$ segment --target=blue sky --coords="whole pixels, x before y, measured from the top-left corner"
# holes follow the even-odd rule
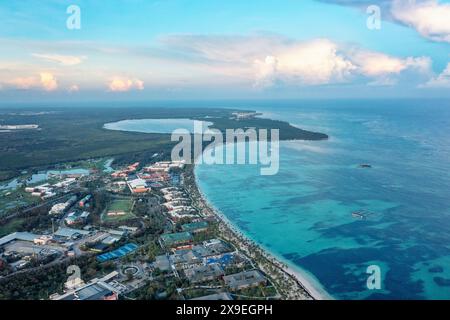
[[[450,1],[426,0],[361,1],[341,0],[249,0],[245,1],[189,0],[175,0],[47,1],[22,0],[18,1],[3,1],[0,5],[0,98],[4,101],[68,99],[75,100],[113,100],[249,98],[420,97],[450,97]],[[378,5],[381,11],[381,30],[371,30],[365,25],[369,16],[365,11],[369,4]],[[65,12],[69,5],[77,5],[80,9],[81,30],[70,30],[65,26],[69,15]]]

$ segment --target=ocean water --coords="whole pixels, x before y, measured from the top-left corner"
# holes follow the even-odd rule
[[[338,299],[450,299],[450,105],[449,101],[429,100],[375,101],[276,102],[265,104],[247,102],[239,107],[261,111],[264,117],[285,120],[302,128],[327,133],[331,138],[326,141],[309,142],[299,141],[280,142],[280,169],[276,176],[261,176],[257,165],[197,165],[196,173],[199,186],[211,204],[223,213],[227,219],[244,233],[276,256],[308,274],[328,293]],[[372,290],[367,287],[367,268],[371,265],[379,266],[381,273],[381,288]],[[365,210],[371,213],[363,220],[352,217],[352,211]],[[372,168],[359,168],[362,163],[372,164]]]

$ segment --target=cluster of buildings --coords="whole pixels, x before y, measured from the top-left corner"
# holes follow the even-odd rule
[[[145,173],[146,172],[155,172],[153,173],[159,172],[163,172],[167,173],[171,171],[172,170],[177,169],[182,170],[185,166],[185,162],[186,161],[183,160],[179,161],[165,161],[157,162],[153,164],[150,166],[144,168]]]
[[[163,187],[163,183],[168,183],[171,179],[171,171],[184,168],[185,165],[183,161],[167,161],[163,162],[157,162],[144,168],[138,172],[139,163],[137,162],[124,169],[116,171],[110,175],[116,181],[113,181],[113,189],[117,190],[123,190],[123,187],[127,186],[132,194],[140,194],[150,192],[152,187],[158,188]]]
[[[125,291],[127,288],[117,281],[119,273],[115,271],[101,278],[94,278],[86,284],[81,278],[74,278],[67,281],[65,285],[65,289],[63,294],[56,293],[50,296],[50,300],[118,300],[119,295]]]
[[[161,244],[166,247],[168,253],[156,257],[153,267],[163,272],[173,272],[176,276],[185,278],[192,284],[198,285],[214,282],[216,286],[220,283],[226,291],[217,294],[226,296],[227,300],[232,297],[229,292],[234,292],[248,288],[267,284],[267,279],[259,270],[253,269],[248,259],[237,251],[227,243],[220,239],[212,239],[195,244],[191,232],[200,230],[204,230],[205,226],[201,221],[182,225],[183,230],[192,230],[183,232],[161,235]],[[227,267],[232,267],[243,270],[237,273],[227,274]]]
[[[233,300],[233,294],[245,289],[268,284],[268,280],[262,272],[256,269],[248,258],[236,250],[228,243],[220,239],[212,239],[204,241],[197,241],[203,237],[195,235],[208,231],[210,226],[208,221],[201,218],[196,209],[191,206],[191,200],[182,188],[172,187],[160,189],[165,201],[162,205],[167,209],[167,214],[174,224],[184,217],[191,221],[178,226],[179,232],[167,233],[160,235],[160,244],[165,250],[165,254],[157,256],[152,265],[153,268],[167,273],[172,273],[177,277],[186,279],[191,284],[197,286],[213,286],[217,292],[211,295],[195,298],[205,300],[211,299],[220,300]]]
[[[162,183],[170,181],[170,175],[166,172],[143,172],[137,174],[137,177],[148,182],[152,184]]]
[[[48,199],[56,195],[56,191],[55,193],[52,187],[47,183],[48,184],[45,184],[33,187],[27,187],[25,188],[25,192],[27,192],[31,194],[31,195],[35,197],[39,197],[43,200]]]
[[[127,181],[128,189],[129,187],[131,193],[136,194],[146,193],[150,191],[151,189],[147,184],[146,180],[139,178],[131,180],[129,180]]]
[[[59,182],[52,185],[48,183],[36,186],[26,187],[24,191],[31,194],[32,196],[39,197],[43,200],[49,199],[54,196],[59,192],[65,193],[70,191],[71,187],[75,185],[78,179],[74,177],[68,177],[63,180]]]
[[[137,167],[138,169],[140,163],[138,162],[135,163],[122,170],[119,170],[112,173],[111,176],[114,178],[126,178],[131,174],[135,173],[137,171]]]
[[[143,194],[155,189],[161,205],[172,223],[171,229],[178,232],[165,233],[158,237],[159,243],[164,253],[156,257],[154,263],[146,260],[138,245],[129,237],[138,231],[138,227],[122,226],[113,228],[89,225],[89,210],[93,198],[91,194],[81,197],[66,195],[67,201],[55,203],[48,213],[57,218],[59,226],[55,232],[53,223],[52,233],[40,235],[26,232],[16,232],[0,239],[0,262],[9,265],[15,270],[26,268],[35,260],[39,260],[41,265],[67,257],[75,257],[89,253],[96,256],[96,261],[100,263],[111,261],[117,270],[103,277],[93,279],[86,283],[81,279],[71,277],[65,284],[64,292],[53,294],[49,299],[56,300],[117,300],[120,295],[131,291],[151,281],[158,281],[159,275],[164,279],[171,276],[184,279],[193,286],[214,288],[207,291],[213,294],[197,298],[204,300],[231,300],[240,290],[267,284],[267,279],[263,273],[255,269],[251,261],[226,241],[216,238],[210,239],[211,229],[210,220],[204,218],[192,205],[192,200],[183,188],[172,180],[172,176],[180,176],[178,171],[185,167],[184,161],[161,161],[138,170],[140,164],[136,162],[122,170],[116,171],[106,178],[108,185],[130,190],[131,194]],[[70,177],[54,185],[48,184],[27,188],[27,192],[44,197],[55,193],[55,188],[68,188],[76,183],[76,178]],[[126,214],[133,197],[120,195],[113,197],[107,207],[106,216]],[[135,252],[139,255],[138,259],[120,259]],[[136,272],[137,276],[130,277],[124,270]],[[155,275],[154,270],[158,270],[162,273]],[[179,288],[182,293],[184,288]]]
[[[6,263],[15,271],[21,270],[29,266],[33,260],[41,262],[50,262],[59,257],[65,256],[66,248],[54,242],[52,235],[39,235],[27,232],[16,232],[0,238],[0,258]]]
[[[72,196],[66,201],[65,202],[57,203],[53,205],[49,212],[50,215],[56,215],[58,216],[64,214],[66,210],[67,210],[75,204],[77,200],[77,198],[76,196]]]
[[[92,198],[92,195],[88,194],[79,201],[78,204],[80,208],[85,208],[90,206],[90,202]]]
[[[161,189],[162,194],[165,201],[167,201],[162,205],[168,210],[168,214],[174,223],[182,218],[193,218],[197,217],[196,211],[191,205],[191,200],[183,190],[179,188],[175,187],[170,187]]]
[[[33,260],[38,261],[42,264],[48,263],[58,258],[71,257],[81,255],[88,251],[100,255],[117,242],[136,232],[139,228],[127,226],[121,226],[114,229],[95,229],[90,226],[87,226],[81,229],[66,227],[59,227],[54,233],[41,235],[28,232],[15,232],[0,238],[0,260],[11,266],[13,271],[17,271],[28,267]],[[137,248],[134,244],[130,244],[128,248],[119,248],[117,252],[108,253],[111,259],[120,257],[120,254],[124,255],[129,252],[133,251]]]
[[[254,118],[257,116],[262,115],[262,113],[252,112],[233,112],[232,115],[232,119],[238,120],[245,120]]]
[[[223,277],[224,283],[230,290],[235,291],[261,285],[267,285],[267,280],[261,272],[257,270],[248,270],[250,271],[245,271]]]
[[[67,225],[73,225],[82,223],[86,223],[88,218],[90,214],[90,212],[86,211],[77,211],[79,210],[70,212],[64,220]]]
[[[80,199],[77,203],[78,198],[75,195],[70,197],[67,201],[59,203],[53,205],[49,212],[50,215],[61,217],[62,216],[71,209],[69,213],[64,217],[64,222],[68,225],[73,225],[82,223],[86,223],[90,213],[89,211],[85,211],[90,207],[90,202],[93,196],[89,194]],[[73,207],[76,203],[79,207]]]
[[[82,229],[80,229],[65,227],[60,227],[53,235],[54,240],[58,241],[68,248],[72,248],[76,244],[82,245],[86,246],[88,250],[97,253],[102,253],[113,244],[133,233],[138,229],[136,227],[121,226],[115,229],[95,229],[91,226],[86,226]]]

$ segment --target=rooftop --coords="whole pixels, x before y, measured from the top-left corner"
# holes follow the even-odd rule
[[[250,270],[252,271],[247,271],[234,274],[228,276],[224,276],[224,280],[226,285],[232,289],[239,289],[244,288],[266,282],[266,278],[262,274],[262,273],[257,270]]]
[[[71,238],[78,235],[87,235],[91,232],[84,230],[68,228],[61,227],[56,231],[54,235],[57,236],[65,238]]]
[[[33,234],[28,232],[15,232],[1,238],[0,239],[0,246],[4,245],[12,241],[17,240],[28,241],[33,242],[34,240],[35,239],[40,237],[40,235]]]
[[[161,237],[162,241],[167,245],[171,245],[183,243],[192,241],[193,239],[191,233],[187,232],[181,232],[179,233],[163,234]]]
[[[106,253],[97,256],[97,260],[100,262],[104,262],[110,260],[121,258],[130,253],[134,251],[138,248],[138,245],[137,245],[133,243],[129,243],[113,251]]]
[[[189,269],[184,270],[186,276],[189,280],[189,281],[193,283],[213,280],[219,277],[224,275],[224,271],[223,270],[219,265],[215,264],[210,264],[210,265],[194,267]]]
[[[167,271],[171,269],[171,266],[169,258],[165,255],[160,255],[155,258],[154,267],[161,270],[162,271]]]
[[[205,221],[198,221],[200,222],[195,222],[182,225],[182,227],[181,227],[183,231],[195,231],[208,228],[208,223]]]
[[[61,296],[57,296],[54,300],[117,300],[118,291],[117,293],[114,288],[110,286],[103,282],[98,282],[94,283],[88,284],[76,290]]]

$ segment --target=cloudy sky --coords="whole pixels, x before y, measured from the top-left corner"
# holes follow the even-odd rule
[[[19,1],[2,1],[0,7],[0,101],[98,100],[199,99],[246,98],[323,98],[450,97],[450,1],[438,0],[225,0],[118,0],[102,1],[23,0]],[[78,17],[76,9],[67,8],[74,4],[81,10]],[[376,19],[378,8],[381,19],[379,25]]]

